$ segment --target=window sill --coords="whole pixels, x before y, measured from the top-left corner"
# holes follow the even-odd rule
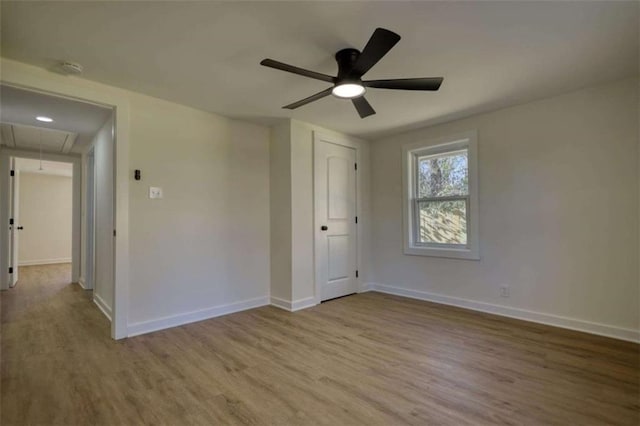
[[[446,258],[458,259],[473,260],[480,260],[478,250],[466,249],[438,248],[430,247],[404,247],[404,254],[409,255]]]

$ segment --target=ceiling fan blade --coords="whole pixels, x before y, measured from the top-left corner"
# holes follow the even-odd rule
[[[384,56],[390,51],[401,38],[399,35],[391,31],[381,28],[377,28],[356,61],[352,70],[352,75],[362,76],[370,69]]]
[[[361,96],[353,99],[352,98],[352,102],[359,114],[361,118],[365,118],[376,113],[372,107],[364,97],[365,96]]]
[[[443,79],[442,77],[435,77],[431,78],[415,78],[399,79],[377,80],[363,81],[363,86],[368,87],[386,89],[411,90],[432,91],[437,91],[442,83]]]
[[[334,77],[324,74],[304,69],[294,66],[270,59],[265,59],[260,62],[261,65],[288,72],[311,78],[332,83],[334,83],[335,79]]]
[[[306,98],[283,107],[285,109],[290,109],[292,110],[322,98],[327,96],[332,93],[332,87],[324,90]]]

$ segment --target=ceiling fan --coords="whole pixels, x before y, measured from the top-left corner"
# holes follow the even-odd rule
[[[390,51],[401,38],[398,34],[384,28],[377,28],[369,40],[362,52],[352,48],[342,49],[335,54],[335,58],[338,64],[338,73],[336,77],[301,68],[270,59],[265,59],[260,62],[261,65],[315,79],[332,83],[334,86],[298,101],[282,107],[288,109],[295,109],[302,106],[332,94],[339,98],[351,100],[362,119],[376,113],[364,96],[367,87],[383,89],[430,91],[437,91],[443,81],[442,77],[375,80],[362,80],[362,76],[366,73],[383,57]]]

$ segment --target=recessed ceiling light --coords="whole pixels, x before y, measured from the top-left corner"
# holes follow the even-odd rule
[[[48,123],[53,122],[53,119],[49,117],[43,116],[38,116],[37,115],[36,120],[43,122],[47,122]]]

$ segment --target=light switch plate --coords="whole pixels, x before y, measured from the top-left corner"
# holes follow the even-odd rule
[[[152,199],[159,199],[163,198],[163,195],[162,188],[158,187],[149,187],[149,198]]]

